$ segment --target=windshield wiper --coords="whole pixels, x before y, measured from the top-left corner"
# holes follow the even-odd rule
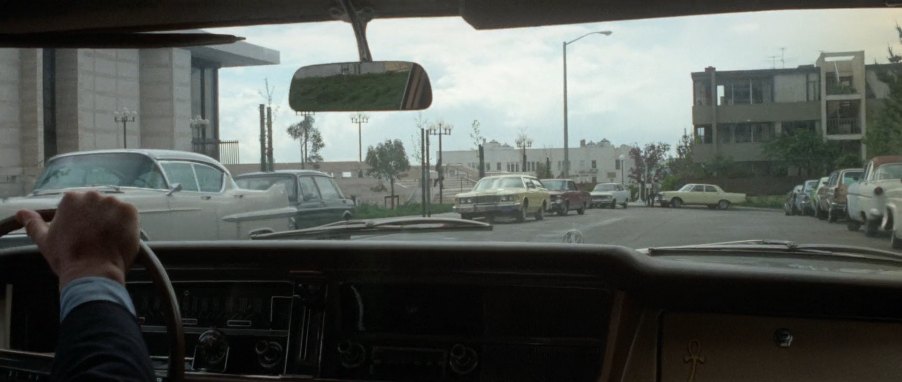
[[[674,246],[647,248],[647,253],[652,256],[679,253],[686,253],[691,252],[695,253],[754,252],[782,253],[810,255],[835,256],[849,258],[902,262],[902,254],[890,251],[865,247],[829,244],[799,244],[792,241],[784,240],[756,239],[748,240],[682,246]]]
[[[261,240],[308,239],[320,240],[325,239],[348,239],[352,236],[399,233],[417,233],[463,231],[492,231],[492,225],[487,223],[469,220],[449,218],[402,217],[379,219],[341,221],[312,228],[254,235],[252,239]]]

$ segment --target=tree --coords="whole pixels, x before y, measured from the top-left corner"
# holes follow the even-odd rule
[[[320,151],[325,147],[322,136],[320,132],[314,125],[315,119],[309,115],[305,115],[303,120],[288,127],[287,132],[292,138],[299,141],[301,145],[301,158],[302,168],[306,168],[306,163],[318,163],[323,161]]]
[[[383,143],[379,143],[376,147],[370,146],[366,155],[365,162],[369,167],[367,174],[389,182],[390,184],[390,192],[393,208],[395,197],[394,184],[399,175],[405,171],[409,170],[410,166],[403,144],[401,140],[396,139],[394,140],[387,140]]]
[[[629,154],[634,162],[634,166],[630,171],[629,178],[639,183],[640,189],[640,195],[646,195],[646,184],[658,182],[662,180],[666,172],[665,159],[670,149],[670,145],[662,142],[646,144],[643,150],[638,145],[631,148]]]
[[[695,162],[693,154],[695,142],[692,137],[684,129],[684,133],[675,148],[676,153],[676,157],[669,158],[667,165],[672,176],[678,180],[681,179],[698,177],[703,173],[703,169],[701,165]]]
[[[545,162],[540,162],[536,164],[535,176],[540,179],[546,179],[554,177],[552,173],[550,168],[547,167]]]
[[[778,137],[766,143],[763,147],[764,154],[771,159],[785,166],[797,168],[800,177],[803,173],[808,175],[824,173],[835,165],[835,161],[839,156],[839,147],[835,144],[828,144],[816,131],[804,130],[790,133],[786,131]]]
[[[471,131],[469,136],[473,141],[473,150],[478,150],[480,145],[481,145],[485,142],[485,138],[481,134],[480,127],[480,123],[478,120],[474,120],[471,124]]]
[[[868,156],[902,154],[902,56],[896,55],[890,46],[888,48],[888,64],[878,70],[878,78],[889,86],[889,94],[883,101],[882,109],[873,120],[874,122],[868,126],[865,138],[863,140],[867,148]],[[902,42],[902,27],[896,26],[898,37]]]

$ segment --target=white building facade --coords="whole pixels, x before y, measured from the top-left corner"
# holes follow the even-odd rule
[[[604,138],[599,142],[587,142],[581,139],[580,146],[569,148],[569,159],[571,163],[570,178],[579,183],[630,183],[629,177],[632,161],[629,156],[630,146],[625,145],[615,146]],[[503,173],[528,173],[535,174],[538,167],[550,162],[552,174],[556,177],[563,177],[564,148],[519,148],[492,140],[484,144],[484,159],[485,171],[487,175]],[[443,151],[442,156],[443,165],[461,164],[478,170],[479,166],[478,150],[458,150],[456,151]],[[526,165],[524,169],[523,162],[524,151],[526,158]]]
[[[0,49],[0,197],[22,195],[30,190],[45,161],[55,155],[75,151],[122,148],[160,148],[192,151],[192,118],[204,120],[202,135],[215,143],[219,140],[218,95],[218,70],[226,67],[279,64],[279,52],[243,42],[234,44],[192,48],[134,49]],[[135,120],[124,125],[114,120],[114,113],[125,109],[135,112]]]

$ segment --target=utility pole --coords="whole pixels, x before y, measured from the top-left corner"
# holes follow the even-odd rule
[[[424,150],[425,165],[423,168],[425,175],[425,181],[424,185],[426,192],[426,211],[427,217],[431,217],[431,181],[430,166],[431,164],[429,152],[430,148],[430,143],[429,134],[427,133],[425,137],[425,152]]]
[[[260,127],[260,152],[261,156],[260,163],[260,171],[267,171],[266,139],[265,116],[265,105],[260,103],[259,107]]]
[[[529,138],[524,134],[517,138],[516,144],[518,148],[522,149],[522,169],[521,167],[522,172],[527,172],[527,162],[526,149],[532,147],[533,140]]]
[[[359,162],[362,163],[362,124],[368,123],[368,117],[364,114],[358,113],[352,116],[351,119],[352,123],[357,124],[358,130],[358,146],[359,152],[358,154]]]
[[[274,157],[272,135],[272,108],[268,105],[266,109],[267,113],[266,117],[267,135],[267,153],[268,167],[268,171],[274,171]]]
[[[443,188],[444,174],[442,156],[442,135],[450,135],[453,128],[453,126],[449,124],[445,124],[444,122],[439,122],[429,128],[429,135],[437,135],[439,138],[439,143],[438,158],[436,167],[438,176],[437,180],[440,192],[439,199],[441,205],[443,202]]]
[[[483,178],[485,175],[485,170],[484,149],[484,142],[478,146],[479,156],[479,179]]]
[[[425,155],[421,155],[421,160],[420,164],[421,172],[421,207],[422,217],[427,217],[426,202],[426,172],[423,170],[427,168],[425,161]],[[425,128],[420,128],[421,136],[420,135],[421,141],[420,139],[421,152],[425,152],[426,132]]]

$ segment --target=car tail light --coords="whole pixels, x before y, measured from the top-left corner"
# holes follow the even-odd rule
[[[883,194],[884,192],[883,188],[878,186],[874,190],[874,194],[877,196],[879,196]]]

